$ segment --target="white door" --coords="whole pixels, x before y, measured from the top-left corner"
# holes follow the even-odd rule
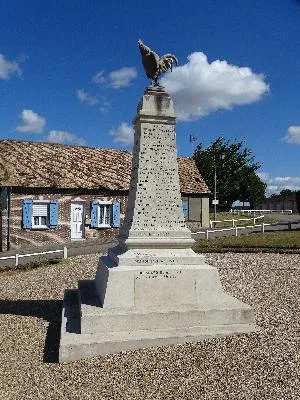
[[[72,202],[71,205],[71,239],[82,239],[84,236],[84,205],[81,201],[81,203],[77,202]]]

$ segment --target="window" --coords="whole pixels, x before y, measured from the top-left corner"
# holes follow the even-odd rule
[[[34,228],[38,228],[39,227],[43,228],[47,227],[47,217],[45,216],[37,216],[33,217],[32,227]]]
[[[100,203],[98,204],[99,210],[98,214],[99,216],[98,227],[110,227],[111,225],[111,224],[112,204],[104,204]]]
[[[48,228],[49,222],[49,202],[36,202],[34,201],[32,205],[32,228],[35,229]]]
[[[39,200],[24,199],[22,203],[22,229],[44,229],[48,228],[53,229],[58,227],[58,201],[56,200],[45,201]]]
[[[91,228],[101,228],[120,227],[120,204],[121,204],[119,200],[112,201],[112,202],[96,200],[91,201]]]
[[[185,221],[186,220],[188,220],[189,212],[189,204],[188,200],[182,200],[182,208]]]

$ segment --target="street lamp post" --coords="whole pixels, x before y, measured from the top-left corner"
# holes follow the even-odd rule
[[[216,196],[217,190],[217,176],[216,161],[214,164],[214,221],[216,221],[216,214],[217,200]]]
[[[217,204],[219,204],[219,201],[217,199],[217,169],[216,160],[215,158],[214,167],[214,198],[213,202],[214,208],[214,221],[216,221],[216,216]],[[223,160],[224,158],[224,154],[221,154],[220,159]]]

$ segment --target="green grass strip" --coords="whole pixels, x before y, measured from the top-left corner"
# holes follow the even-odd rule
[[[265,251],[283,252],[292,251],[290,252],[300,251],[300,230],[292,230],[290,231],[284,231],[257,233],[252,233],[248,235],[242,235],[237,237],[233,236],[216,238],[204,239],[199,240],[193,247],[194,251],[198,252],[219,251],[223,250],[226,251],[256,251],[254,252]]]

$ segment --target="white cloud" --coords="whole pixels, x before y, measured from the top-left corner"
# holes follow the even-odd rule
[[[300,144],[300,126],[290,126],[288,129],[287,134],[281,139],[284,141],[291,144]]]
[[[95,83],[100,84],[105,84],[115,89],[123,88],[129,86],[133,80],[137,77],[137,72],[135,68],[133,67],[123,67],[119,69],[111,72],[106,76],[104,75],[104,71],[99,71],[92,79]]]
[[[116,89],[126,87],[130,85],[132,80],[136,78],[137,76],[137,72],[135,68],[133,67],[123,67],[123,68],[111,72],[108,76],[109,76],[110,86]]]
[[[257,173],[261,180],[267,184],[267,188],[266,192],[267,196],[271,195],[272,194],[278,194],[284,189],[296,190],[300,190],[300,176],[298,177],[283,176],[271,177],[269,173],[263,172],[259,172],[261,173]]]
[[[240,67],[230,64],[226,61],[217,60],[209,63],[205,54],[201,52],[195,52],[189,55],[187,63],[181,66],[175,67],[172,72],[168,72],[161,80],[161,84],[166,87],[167,91],[172,95],[177,115],[180,120],[196,120],[212,112],[222,109],[230,109],[235,106],[247,104],[258,101],[263,95],[269,91],[269,86],[265,83],[263,74],[254,74],[251,69],[247,67]]]
[[[100,111],[104,113],[109,111],[111,108],[111,103],[107,101],[103,101],[99,108]]]
[[[76,92],[77,96],[81,103],[85,103],[92,106],[98,104],[99,102],[99,101],[96,96],[91,95],[87,93],[84,89],[78,89]]]
[[[118,128],[109,130],[109,134],[113,137],[113,142],[119,143],[123,145],[131,145],[133,144],[134,134],[134,128],[125,122],[122,122]]]
[[[20,132],[41,133],[43,132],[45,125],[46,121],[45,118],[32,111],[33,110],[24,109],[21,114],[20,116],[22,120],[22,124],[17,126],[16,130]]]
[[[270,180],[270,175],[268,173],[264,172],[257,172],[258,177],[263,181],[263,182],[268,183],[269,178]]]
[[[22,70],[19,65],[16,61],[10,61],[5,58],[5,56],[0,53],[0,79],[7,80],[12,76],[15,75],[21,76],[22,74]]]
[[[106,78],[104,76],[104,71],[102,70],[97,73],[92,77],[92,81],[97,84],[101,84],[105,82],[106,82]]]
[[[47,139],[49,142],[56,143],[61,143],[77,145],[81,146],[86,145],[86,141],[82,138],[81,138],[76,135],[66,131],[52,130],[51,130],[48,135]]]
[[[83,89],[78,89],[76,92],[77,96],[81,103],[83,103],[87,104],[91,106],[96,106],[94,105],[100,104],[99,106],[99,110],[103,113],[104,113],[108,112],[111,108],[111,103],[107,101],[104,97],[99,98],[95,96],[89,94]]]

